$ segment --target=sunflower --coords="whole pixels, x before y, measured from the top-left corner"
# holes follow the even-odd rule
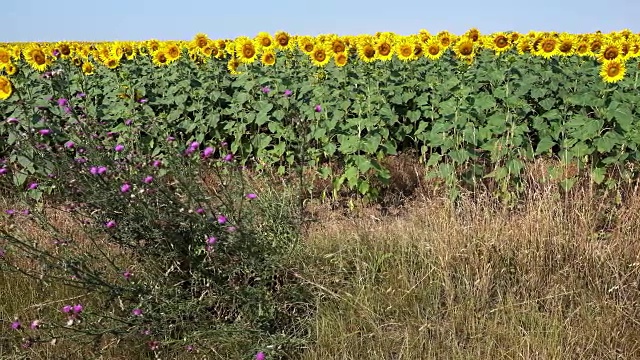
[[[490,47],[498,55],[503,53],[507,51],[511,48],[511,42],[508,36],[502,32],[497,32],[491,36],[491,40]]]
[[[171,63],[172,62],[177,61],[181,54],[181,48],[180,50],[179,46],[174,43],[169,43],[163,49],[165,53],[167,58],[167,62]]]
[[[214,41],[214,45],[218,50],[217,58],[224,58],[226,53],[230,55],[232,54],[228,51],[231,49],[227,49],[227,45],[231,42],[230,41],[222,39],[221,39]]]
[[[281,50],[292,50],[294,43],[291,38],[291,37],[287,32],[283,31],[279,31],[275,33],[275,39],[274,39],[277,47]]]
[[[103,60],[104,65],[110,69],[114,69],[118,67],[120,64],[120,58],[114,55],[114,56],[107,58],[104,62]]]
[[[441,43],[439,39],[434,37],[435,38],[430,39],[425,45],[425,56],[432,60],[436,60],[440,58],[443,54],[445,49],[441,44]]]
[[[209,41],[207,34],[199,33],[197,34],[196,34],[193,40],[192,40],[194,45],[197,47],[202,49],[203,48],[208,45]]]
[[[133,60],[136,56],[136,45],[131,42],[127,42],[122,45],[122,49],[125,57],[129,60]]]
[[[429,31],[425,30],[426,29],[421,29],[417,35],[421,43],[425,44],[429,41],[432,36]]]
[[[39,46],[35,44],[30,44],[27,48],[23,50],[23,55],[27,63],[33,68],[41,72],[45,70],[49,66],[50,62],[45,53]]]
[[[167,54],[165,50],[161,48],[153,53],[152,56],[152,62],[157,66],[165,66],[169,65],[170,61]]]
[[[478,42],[480,38],[480,33],[478,29],[476,28],[470,28],[464,35],[464,36],[470,39],[474,42]]]
[[[380,60],[385,61],[391,60],[393,53],[393,49],[392,42],[390,36],[386,35],[379,37],[375,43],[376,55],[376,59]]]
[[[237,70],[238,68],[241,64],[240,60],[236,57],[231,57],[228,62],[227,64],[227,68],[232,75],[236,75],[241,73]]]
[[[441,31],[437,36],[438,39],[441,47],[445,48],[445,49],[449,47],[453,41],[453,35],[451,34],[447,31]]]
[[[348,57],[344,52],[334,53],[334,62],[337,67],[343,67],[347,64],[348,60]]]
[[[531,40],[527,37],[521,37],[518,42],[516,46],[519,54],[522,55],[526,53],[530,53],[532,50]]]
[[[17,66],[12,63],[10,63],[4,65],[4,70],[7,75],[11,76],[16,74],[18,70]],[[0,68],[1,70],[1,66]]]
[[[255,61],[257,57],[257,53],[256,46],[255,42],[249,38],[244,36],[239,36],[234,42],[235,51],[235,55],[241,63],[251,63]]]
[[[94,67],[92,63],[90,62],[84,62],[82,65],[82,70],[83,74],[88,75],[92,75],[94,72]]]
[[[472,39],[466,37],[462,37],[457,40],[453,47],[454,52],[459,59],[467,61],[472,60],[475,55],[474,43]]]
[[[406,61],[415,60],[417,57],[415,53],[415,43],[412,39],[408,38],[403,38],[395,44],[395,52],[399,60]]]
[[[588,41],[583,39],[584,40],[579,40],[575,46],[575,52],[578,56],[587,57],[593,56],[593,54],[590,48],[590,45]]]
[[[83,61],[80,57],[74,56],[71,61],[76,67],[81,67],[83,62]]]
[[[59,42],[55,45],[55,49],[59,51],[60,56],[63,58],[67,58],[71,56],[72,54],[72,50],[70,44],[70,43],[63,41],[64,42]]]
[[[12,85],[8,78],[4,76],[0,76],[0,100],[4,100],[10,97],[12,93]]]
[[[331,41],[331,49],[334,54],[336,54],[344,52],[348,49],[345,43],[342,38],[336,37]]]
[[[276,44],[276,43],[270,34],[266,32],[260,32],[255,38],[254,40],[258,47],[262,50],[270,50],[274,48]]]
[[[544,58],[548,59],[558,54],[558,42],[556,38],[550,35],[545,36],[543,35],[537,42],[537,50],[535,54]]]
[[[304,53],[310,56],[315,47],[314,40],[309,36],[301,36],[298,40],[298,46],[300,50]]]
[[[598,54],[598,60],[602,62],[607,61],[615,60],[621,57],[622,53],[619,42],[609,42],[605,43]]]
[[[591,42],[590,47],[591,52],[595,54],[600,52],[601,49],[603,45],[603,42],[601,38],[599,37],[594,37]]]
[[[571,56],[575,52],[574,45],[575,40],[573,36],[569,34],[564,33],[559,36],[558,54],[562,56]]]
[[[367,62],[371,62],[375,60],[376,56],[376,51],[372,40],[367,38],[367,39],[362,38],[358,43],[357,52],[359,57],[362,61]]]
[[[0,47],[0,68],[4,65],[11,63],[11,54],[9,50],[3,47]]]
[[[316,66],[325,66],[330,60],[331,56],[329,47],[321,43],[314,44],[314,48],[310,55],[312,63]]]
[[[87,60],[92,51],[91,50],[90,46],[86,45],[81,45],[83,46],[78,46],[78,48],[76,50],[76,55],[81,57],[83,60]]]
[[[10,50],[11,58],[17,61],[19,61],[21,58],[22,54],[22,50],[21,46],[17,45],[15,45],[12,47],[7,48]]]
[[[261,62],[266,66],[270,66],[274,65],[276,61],[276,57],[275,53],[271,50],[264,51],[261,57]]]
[[[624,62],[617,60],[610,60],[603,63],[601,68],[600,75],[604,81],[610,83],[614,83],[623,79],[626,71],[626,68]]]

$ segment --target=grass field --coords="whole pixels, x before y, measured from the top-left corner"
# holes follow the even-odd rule
[[[317,291],[317,313],[313,319],[311,340],[301,359],[577,359],[640,359],[640,296],[639,273],[640,197],[630,190],[620,205],[611,205],[610,196],[596,194],[586,187],[561,197],[552,187],[539,186],[516,210],[497,205],[482,195],[468,195],[455,207],[447,201],[424,192],[384,213],[374,206],[358,206],[352,211],[344,211],[312,201],[307,206],[308,213],[317,220],[305,228],[305,250],[295,258],[296,275]],[[0,334],[0,353],[3,359],[77,359],[98,357],[100,346],[83,346],[67,342],[14,351],[15,344],[7,330],[13,313],[38,315],[37,304],[64,300],[85,295],[52,284],[49,288],[39,289],[34,282],[15,275],[0,274],[0,314],[3,330]],[[112,347],[101,356],[105,359],[151,359],[152,353],[123,343]],[[199,355],[172,353],[162,358],[200,359]]]

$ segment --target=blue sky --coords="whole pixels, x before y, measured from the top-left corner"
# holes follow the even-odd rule
[[[531,30],[543,30],[578,33],[600,30],[606,32],[627,28],[640,33],[640,0],[501,0],[483,1],[459,0],[451,1],[387,0],[352,1],[347,0],[296,1],[214,0],[63,0],[53,3],[43,0],[8,0],[3,4],[2,29],[0,42],[77,40],[82,41],[117,40],[144,40],[154,38],[161,40],[190,40],[197,32],[204,32],[212,38],[233,38],[240,35],[253,36],[262,30],[273,34],[280,29],[294,34],[315,35],[322,33],[353,34],[374,33],[378,31],[391,31],[401,34],[412,34],[423,28],[433,33],[444,30],[459,34],[474,26],[484,33],[512,30],[523,32]]]

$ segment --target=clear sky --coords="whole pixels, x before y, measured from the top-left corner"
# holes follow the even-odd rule
[[[578,33],[601,31],[606,32],[628,28],[634,32],[640,32],[640,0],[490,0],[486,1],[458,0],[429,1],[425,0],[371,0],[367,1],[335,0],[308,1],[248,0],[61,0],[55,2],[42,0],[2,0],[0,42],[76,40],[80,41],[121,40],[144,40],[154,38],[161,40],[188,40],[200,31],[212,38],[233,38],[240,35],[254,36],[261,31],[272,33],[282,29],[292,34],[315,35],[322,33],[336,33],[341,35],[372,34],[378,31],[390,31],[402,34],[410,34],[424,28],[434,33],[445,29],[458,35],[475,26],[483,33],[512,30],[522,32],[538,30]]]

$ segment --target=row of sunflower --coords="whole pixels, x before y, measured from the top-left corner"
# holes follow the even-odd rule
[[[113,69],[118,67],[123,61],[132,60],[138,56],[149,56],[156,66],[167,66],[185,55],[198,64],[214,59],[226,61],[228,70],[234,74],[238,73],[239,66],[259,61],[265,66],[275,65],[280,53],[298,50],[307,55],[315,66],[326,66],[332,59],[337,67],[345,66],[349,61],[358,60],[365,62],[386,61],[396,58],[402,61],[412,61],[424,57],[435,61],[447,53],[470,64],[480,51],[491,51],[498,55],[511,51],[547,58],[558,56],[574,56],[593,57],[602,63],[600,75],[606,82],[617,82],[625,76],[625,61],[640,56],[640,35],[627,30],[609,33],[577,34],[532,31],[526,34],[514,32],[501,32],[484,35],[474,28],[459,36],[445,30],[433,35],[422,29],[416,34],[405,36],[383,31],[372,35],[342,36],[331,34],[315,36],[293,36],[281,30],[274,35],[262,32],[253,38],[242,36],[235,39],[210,39],[204,34],[197,34],[191,41],[164,41],[152,40],[137,42],[110,42],[0,43],[0,99],[7,98],[12,90],[8,77],[19,71],[17,64],[22,60],[38,71],[46,71],[57,59],[68,59],[90,76],[98,65]]]

